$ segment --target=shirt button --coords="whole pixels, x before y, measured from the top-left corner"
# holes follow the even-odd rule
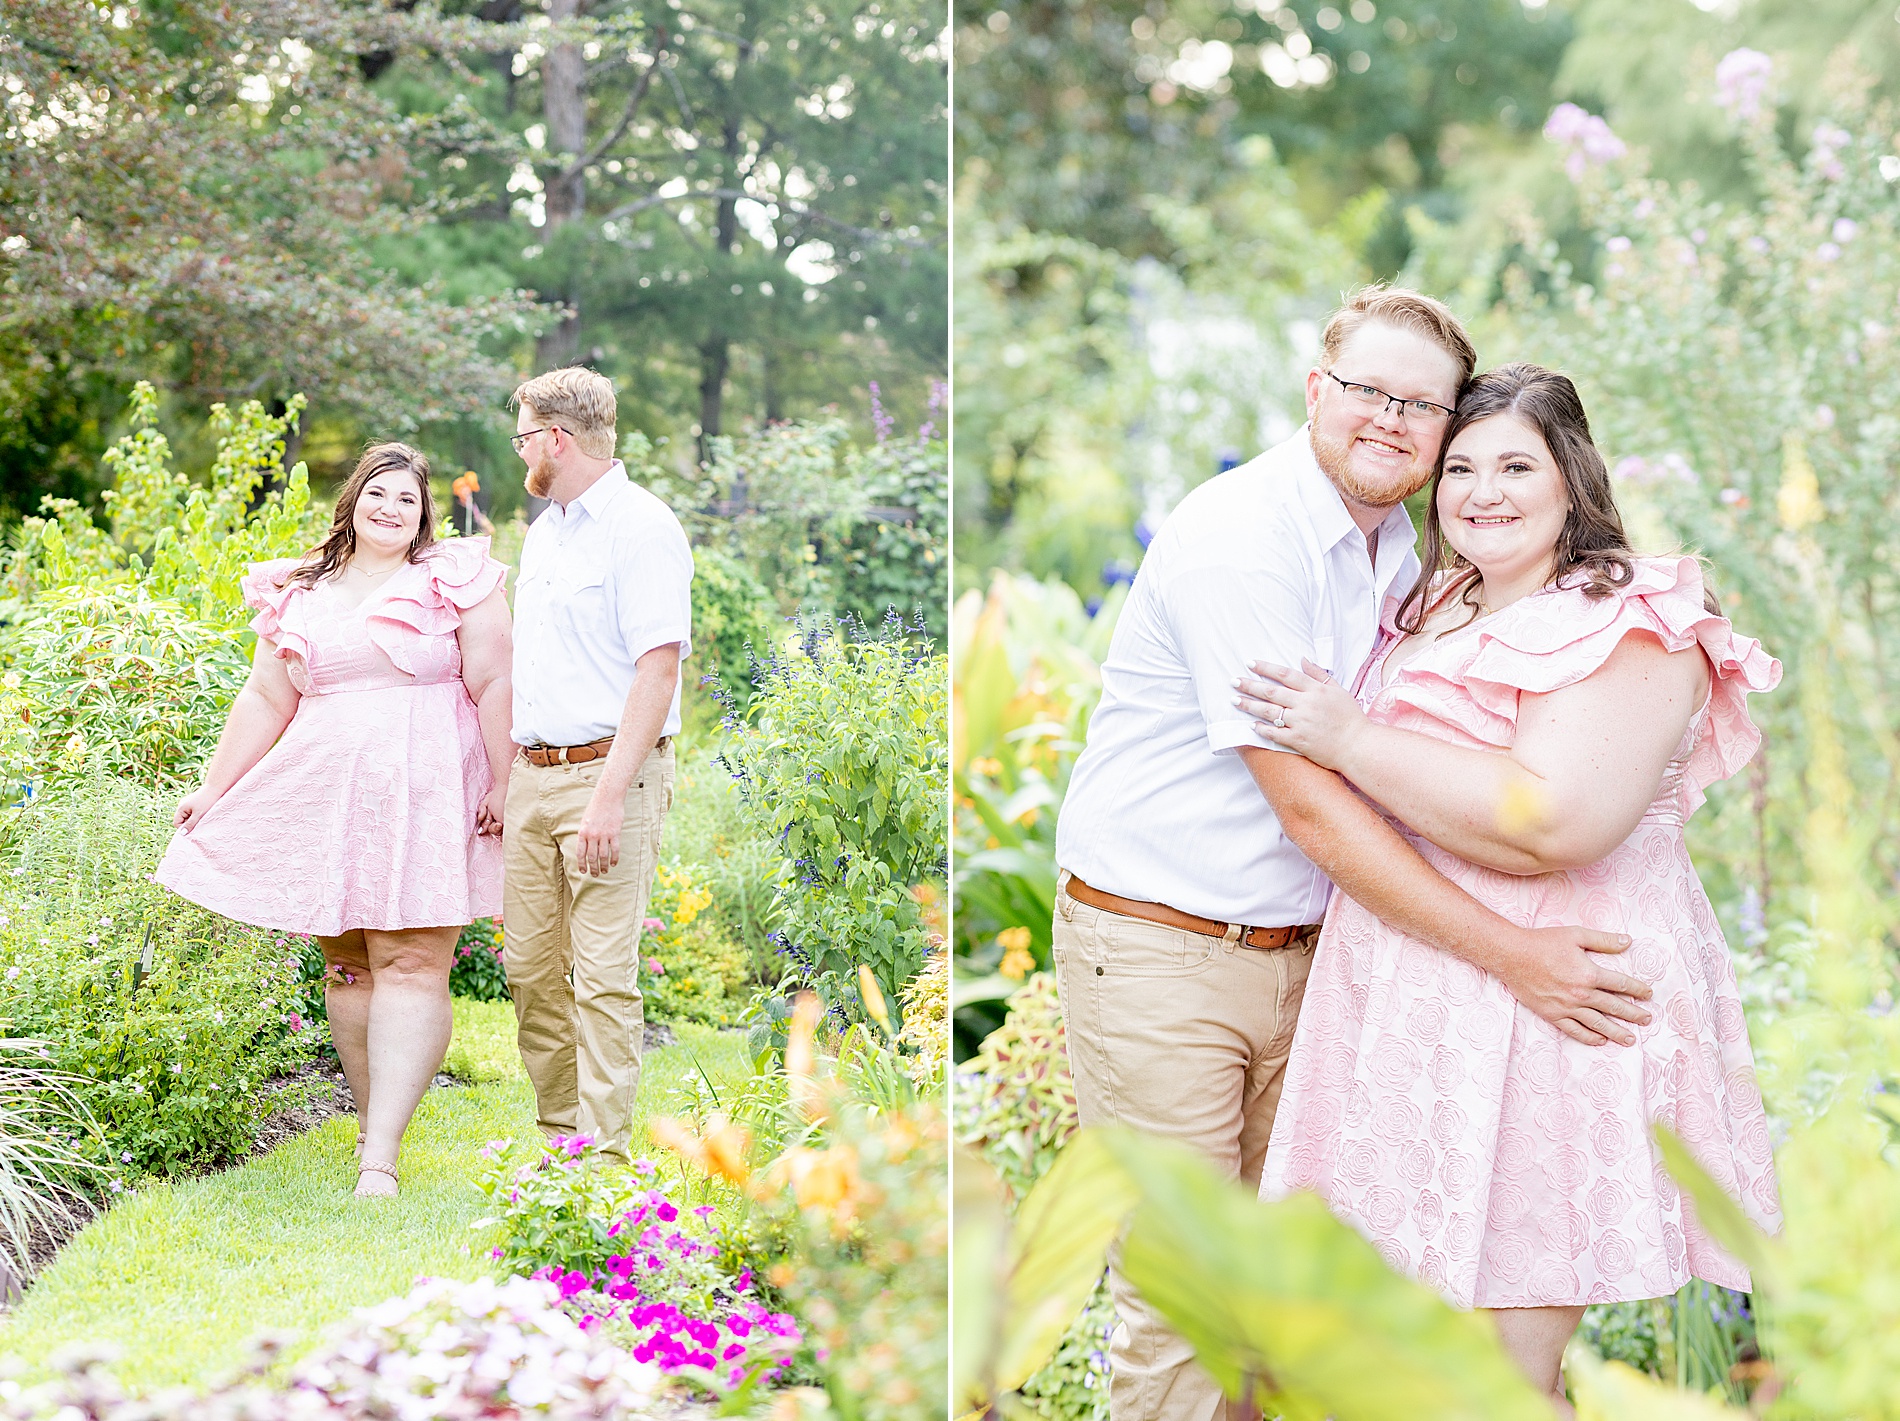
[[[1105,968],[1099,965],[1094,969],[1097,976],[1105,975]]]

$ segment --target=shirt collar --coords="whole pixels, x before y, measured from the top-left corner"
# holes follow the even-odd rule
[[[1310,424],[1302,426],[1296,436],[1295,479],[1303,505],[1312,521],[1323,551],[1329,551],[1340,541],[1350,536],[1357,527],[1337,488],[1320,468],[1312,448]],[[1379,539],[1379,562],[1383,571],[1388,547],[1401,554],[1415,545],[1416,532],[1403,503],[1393,506],[1376,529]]]
[[[604,473],[583,493],[568,504],[564,511],[565,519],[572,519],[576,509],[583,510],[596,522],[600,521],[606,510],[630,481],[620,460],[615,459]]]

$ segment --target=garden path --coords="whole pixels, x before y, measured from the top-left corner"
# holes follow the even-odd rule
[[[219,1381],[246,1364],[251,1339],[266,1331],[292,1336],[288,1356],[304,1353],[354,1310],[405,1293],[419,1275],[473,1278],[487,1266],[472,1226],[488,1205],[472,1182],[482,1164],[477,1152],[487,1140],[530,1137],[534,1129],[531,1095],[514,1052],[510,1004],[456,1001],[456,1034],[445,1069],[471,1085],[427,1092],[404,1144],[402,1196],[397,1201],[359,1202],[352,1198],[354,1117],[338,1117],[258,1158],[221,1173],[140,1188],[98,1218],[67,1245],[0,1329],[0,1357],[15,1354],[38,1376],[61,1349],[74,1344],[105,1344],[118,1352],[114,1373],[132,1391]],[[698,1027],[678,1026],[678,1044],[647,1052],[637,1110],[641,1118],[665,1109],[670,1096],[702,1069],[720,1082],[748,1074],[741,1037]]]

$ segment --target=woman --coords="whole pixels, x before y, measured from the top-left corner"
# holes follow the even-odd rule
[[[326,998],[333,1039],[361,1119],[358,1195],[394,1195],[400,1138],[446,1052],[452,1023],[447,977],[462,926],[500,911],[502,809],[511,758],[510,617],[502,587],[506,568],[487,555],[487,539],[436,540],[427,460],[410,446],[389,442],[368,448],[342,489],[328,536],[305,557],[255,564],[241,584],[259,638],[250,676],[237,698],[201,786],[177,806],[175,838],[154,877],[186,898],[241,922],[317,936],[330,970]]]
[[[1710,783],[1737,772],[1759,744],[1744,698],[1778,683],[1779,665],[1711,608],[1694,558],[1639,558],[1630,550],[1576,390],[1564,376],[1516,364],[1476,378],[1449,425],[1426,516],[1424,569],[1366,668],[1358,700],[1325,679],[1262,665],[1240,686],[1265,738],[1339,772],[1392,817],[1431,863],[1480,902],[1523,925],[1579,924],[1632,938],[1620,966],[1653,986],[1653,1014],[1632,1048],[1573,1041],[1519,1005],[1497,980],[1388,926],[1336,893],[1315,956],[1262,1182],[1264,1197],[1315,1189],[1399,1269],[1429,1282],[1458,1305],[1493,1309],[1506,1348],[1563,1411],[1560,1359],[1586,1304],[1668,1295],[1694,1276],[1746,1290],[1749,1274],[1698,1228],[1650,1142],[1652,1123],[1668,1124],[1759,1226],[1777,1228],[1779,1209],[1764,1114],[1727,947],[1686,852],[1682,828]]]

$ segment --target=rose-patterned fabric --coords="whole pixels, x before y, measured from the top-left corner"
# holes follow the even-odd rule
[[[311,588],[282,586],[296,559],[254,564],[241,584],[258,634],[274,643],[301,698],[291,722],[274,747],[213,805],[190,832],[177,832],[154,877],[180,895],[233,919],[268,928],[333,937],[348,930],[460,925],[501,911],[501,839],[476,834],[476,810],[494,784],[474,705],[463,683],[457,631],[462,615],[502,586],[507,567],[487,555],[487,538],[438,542],[358,607],[347,607],[328,581]]]
[[[1359,692],[1370,719],[1469,747],[1503,750],[1513,742],[1519,697],[1576,683],[1604,664],[1624,635],[1647,630],[1673,651],[1700,645],[1713,670],[1710,700],[1691,723],[1650,808],[1630,837],[1604,860],[1577,870],[1519,877],[1470,864],[1406,832],[1427,861],[1487,907],[1524,926],[1573,924],[1631,935],[1633,946],[1616,965],[1653,986],[1652,1020],[1633,1047],[1576,1044],[1520,1005],[1496,978],[1387,926],[1342,893],[1334,896],[1316,952],[1260,1189],[1266,1199],[1311,1189],[1374,1243],[1394,1268],[1428,1283],[1458,1306],[1486,1308],[1584,1304],[1666,1296],[1693,1276],[1747,1290],[1748,1270],[1710,1240],[1661,1164],[1649,1126],[1666,1123],[1757,1225],[1774,1232],[1781,1221],[1768,1131],[1728,949],[1686,850],[1682,828],[1709,784],[1742,768],[1760,742],[1744,699],[1779,683],[1780,664],[1704,606],[1700,566],[1691,558],[1639,559],[1631,586],[1595,602],[1577,588],[1547,589],[1447,635],[1385,676],[1384,660],[1398,634],[1390,625]]]

